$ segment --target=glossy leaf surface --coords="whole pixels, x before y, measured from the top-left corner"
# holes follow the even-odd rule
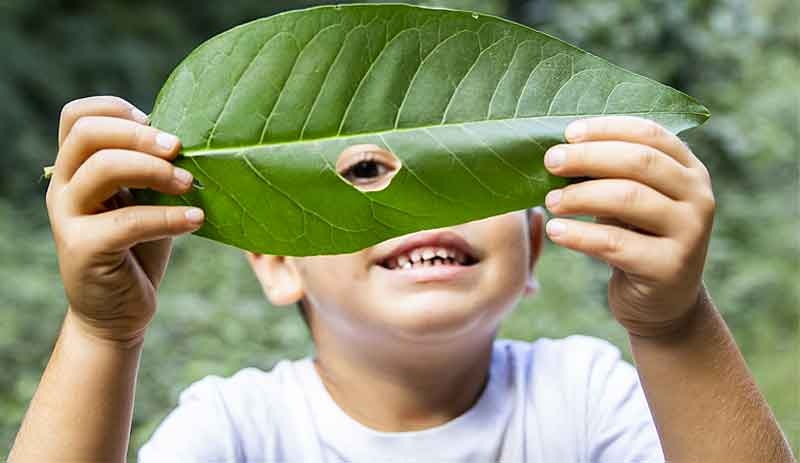
[[[502,19],[473,13],[384,4],[319,7],[286,13],[245,24],[218,35],[197,48],[176,68],[160,93],[151,117],[152,125],[180,136],[184,149],[176,163],[194,173],[199,185],[181,198],[139,191],[140,198],[160,204],[194,204],[206,210],[207,222],[196,234],[252,251],[284,255],[334,254],[355,251],[398,235],[470,221],[541,204],[547,191],[568,181],[549,174],[542,165],[545,149],[562,141],[565,125],[578,118],[609,114],[639,115],[657,121],[676,133],[706,121],[708,110],[685,94],[625,70],[548,35]],[[340,153],[351,145],[374,144],[395,154],[403,164],[389,185],[381,191],[362,192],[345,181],[334,169]]]

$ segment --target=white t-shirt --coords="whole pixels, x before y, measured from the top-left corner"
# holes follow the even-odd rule
[[[464,462],[521,462],[554,463],[589,462],[637,463],[664,462],[655,428],[634,368],[620,358],[620,350],[603,340],[582,336],[572,336],[561,340],[541,339],[534,342],[495,340],[488,382],[476,403],[459,417],[434,428],[410,432],[380,432],[364,426],[345,413],[330,396],[308,357],[295,361],[282,360],[269,373],[249,367],[228,378],[209,376],[193,384],[181,394],[178,407],[169,415],[139,452],[139,462],[256,462],[261,463],[296,462],[426,462],[435,463]]]

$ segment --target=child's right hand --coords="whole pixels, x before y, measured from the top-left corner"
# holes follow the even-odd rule
[[[134,205],[128,188],[148,188],[169,194],[185,194],[191,187],[191,173],[170,164],[179,151],[180,142],[176,137],[147,126],[147,116],[129,103],[116,97],[99,96],[72,101],[63,107],[59,130],[59,151],[46,197],[47,207],[58,255],[60,271],[69,303],[69,314],[87,334],[100,339],[127,344],[140,341],[156,309],[156,291],[163,276],[171,250],[171,237],[193,231],[200,227],[204,218],[202,210],[188,207]]]

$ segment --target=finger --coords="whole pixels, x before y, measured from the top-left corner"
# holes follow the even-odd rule
[[[71,101],[62,108],[59,125],[59,129],[58,146],[60,147],[76,121],[81,117],[94,116],[106,116],[132,120],[141,124],[148,124],[148,118],[146,114],[125,100],[121,98],[113,96],[94,96]]]
[[[94,153],[102,149],[125,149],[147,153],[166,159],[173,159],[177,154],[181,143],[175,136],[159,130],[130,121],[121,119],[101,116],[87,116],[79,119],[74,125],[63,144],[56,161],[54,173],[54,180],[61,183],[66,183],[74,174],[82,163]]]
[[[94,233],[91,240],[97,248],[106,251],[118,251],[130,248],[135,245],[140,243],[158,240],[194,231],[202,225],[204,218],[203,212],[200,208],[176,206],[132,206],[124,208],[117,209],[100,214],[81,217],[81,221],[94,221],[91,225],[87,224],[81,228]]]
[[[584,119],[575,121],[568,125],[565,131],[565,137],[569,143],[592,141],[615,140],[648,145],[672,157],[684,166],[693,167],[699,162],[685,144],[675,135],[668,131],[658,123],[638,117],[626,116],[606,116],[602,117]]]
[[[177,167],[166,160],[135,151],[112,149],[106,149],[97,152],[81,165],[62,193],[72,213],[83,214],[97,212],[102,203],[116,194],[124,187],[131,188],[147,188],[168,194],[181,194],[189,190],[192,182],[192,174],[185,170]]]
[[[555,145],[546,153],[544,163],[548,170],[556,175],[569,177],[618,178],[634,180],[649,186],[675,199],[684,199],[690,194],[686,190],[690,182],[688,170],[674,159],[660,151],[649,146],[635,143],[615,141],[598,141],[572,144]]]
[[[566,248],[574,250],[602,260],[613,266],[625,272],[647,277],[652,277],[662,274],[663,270],[659,267],[660,263],[672,261],[668,255],[670,247],[665,238],[644,235],[636,232],[613,226],[560,218],[550,220],[545,227],[548,237],[555,243]]]
[[[676,202],[642,183],[620,179],[600,179],[570,185],[564,188],[550,191],[545,199],[546,206],[551,213],[558,215],[589,215],[615,218],[636,227],[658,235],[666,235],[672,233],[678,221],[673,218]]]

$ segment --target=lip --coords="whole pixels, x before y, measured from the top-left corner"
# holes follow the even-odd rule
[[[420,232],[409,236],[387,251],[378,255],[372,262],[373,265],[380,266],[384,262],[391,258],[400,256],[418,247],[446,247],[455,249],[469,256],[477,261],[481,261],[482,257],[468,242],[455,232],[448,230],[434,231]],[[438,269],[443,267],[426,267],[418,270]],[[414,269],[404,271],[410,272]]]
[[[378,265],[374,266],[378,271],[383,272],[395,279],[411,283],[446,282],[452,282],[458,279],[462,279],[467,277],[478,269],[479,264],[474,264],[469,266],[453,265],[430,266],[410,269],[398,269],[390,270]]]

